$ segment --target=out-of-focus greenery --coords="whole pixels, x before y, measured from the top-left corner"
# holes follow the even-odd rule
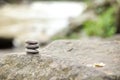
[[[115,23],[115,8],[113,7],[109,7],[112,5],[108,5],[110,6],[108,7],[102,5],[102,7],[100,6],[101,7],[96,7],[96,4],[95,7],[92,3],[92,0],[30,0],[27,2],[36,1],[83,1],[89,5],[89,8],[93,9],[96,13],[98,15],[98,19],[94,21],[89,20],[83,23],[82,26],[83,24],[83,29],[76,32],[77,31],[73,31],[68,37],[68,35],[62,36],[56,36],[52,39],[65,39],[63,38],[71,39],[75,39],[80,37],[80,33],[81,31],[85,32],[88,36],[98,36],[105,37],[109,37],[115,34],[116,30]],[[27,1],[25,0],[2,0],[9,3],[21,3],[23,1]],[[119,4],[120,4],[120,0],[114,0]],[[107,3],[107,1],[109,2],[110,0],[106,0]]]
[[[105,12],[98,16],[98,19],[94,21],[86,21],[84,24],[84,29],[83,29],[86,33],[87,35],[92,36],[98,36],[105,37],[109,37],[115,34],[116,30],[115,23],[115,8],[112,7],[112,8],[107,9]]]
[[[86,35],[91,36],[107,37],[110,37],[116,33],[115,18],[115,11],[116,11],[115,7],[111,7],[105,10],[103,8],[103,12],[101,11],[99,11],[99,14],[97,20],[92,21],[94,20],[89,20],[85,22],[84,22],[82,26],[83,26],[83,29],[78,29],[78,31],[76,31],[72,32],[69,36],[65,35],[66,36],[56,36],[52,39],[54,40],[59,39],[76,39],[80,38],[80,35],[81,31],[86,33]]]
[[[101,8],[104,10],[102,11],[97,11],[99,12],[97,20],[92,21],[94,20],[89,20],[83,23],[82,26],[84,28],[80,29],[79,30],[79,26],[77,30],[78,31],[76,31],[70,32],[72,33],[68,36],[69,35],[61,36],[57,36],[53,37],[53,40],[62,39],[76,39],[80,38],[81,34],[81,32],[85,32],[87,34],[85,35],[92,36],[106,37],[110,37],[116,33],[115,18],[115,11],[116,11],[115,7],[109,7],[109,8],[105,10],[106,9]]]

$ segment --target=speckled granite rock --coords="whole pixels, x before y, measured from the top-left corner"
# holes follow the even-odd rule
[[[0,80],[120,80],[120,64],[119,66],[120,60],[120,42],[118,41],[110,41],[90,40],[70,40],[72,41],[64,40],[59,40],[61,41],[56,41],[52,43],[45,48],[40,50],[40,54],[38,55],[28,55],[23,52],[23,53],[10,54],[1,56],[0,61]]]

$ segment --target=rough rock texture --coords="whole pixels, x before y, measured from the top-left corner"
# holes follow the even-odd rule
[[[6,55],[1,56],[0,61],[0,80],[120,80],[120,64],[119,66],[120,60],[120,42],[118,41],[110,41],[90,40],[70,40],[72,41],[64,40],[59,40],[61,41],[56,41],[52,43],[45,48],[40,50],[40,54],[38,55],[28,55],[24,53],[17,54],[19,53]],[[102,66],[101,64],[102,62]]]

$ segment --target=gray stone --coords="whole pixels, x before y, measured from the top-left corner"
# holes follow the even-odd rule
[[[62,40],[60,41],[56,41],[52,43],[45,48],[40,50],[40,55],[28,55],[24,53],[22,53],[10,54],[1,56],[0,61],[0,80],[120,80],[120,64],[119,66],[120,60],[120,42],[118,41],[110,41],[90,40],[69,40],[71,41],[66,40]]]
[[[31,44],[34,45],[39,43],[36,41],[26,41],[27,44]]]
[[[38,54],[40,52],[38,50],[26,49],[27,54]]]
[[[26,45],[26,48],[29,49],[38,49],[39,48],[39,44],[35,44],[33,45]]]

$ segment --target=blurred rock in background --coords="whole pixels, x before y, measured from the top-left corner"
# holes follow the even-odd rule
[[[119,7],[117,0],[93,0],[92,2],[89,0],[66,1],[61,0],[57,1],[53,1],[49,0],[45,1],[37,0],[1,0],[2,7],[0,7],[0,37],[1,43],[5,44],[6,43],[2,42],[3,39],[9,42],[12,42],[12,46],[17,47],[21,47],[23,46],[25,41],[29,39],[34,39],[39,41],[41,45],[44,45],[48,43],[53,40],[60,39],[77,39],[89,37],[100,37],[104,38],[113,36],[116,32],[119,32],[119,11],[117,12],[116,6],[119,10],[118,5]]]
[[[37,40],[42,43],[49,42],[51,38],[52,37],[57,33],[63,30],[64,28],[69,27],[70,22],[69,19],[71,18],[75,18],[79,16],[84,12],[87,7],[87,6],[85,3],[81,2],[33,2],[33,3],[25,5],[26,4],[14,5],[9,5],[3,6],[0,10],[0,15],[1,19],[0,20],[0,37],[7,38],[13,38],[13,42],[15,47],[18,47],[23,45],[25,40],[29,39],[33,39]]]

